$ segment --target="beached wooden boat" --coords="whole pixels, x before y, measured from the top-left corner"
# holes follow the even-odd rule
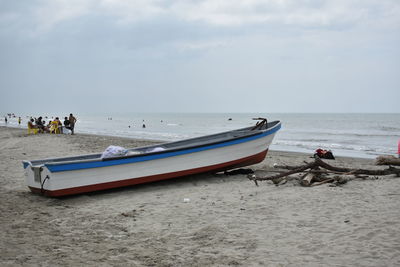
[[[101,158],[102,154],[94,154],[71,157],[26,161],[22,161],[26,174],[26,182],[31,191],[45,195],[55,197],[132,185],[206,172],[217,172],[255,164],[263,161],[275,134],[281,127],[280,121],[269,122],[261,121],[256,126],[180,141],[144,147],[129,149],[129,155],[109,158]]]

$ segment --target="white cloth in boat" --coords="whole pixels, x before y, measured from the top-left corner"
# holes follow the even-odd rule
[[[124,156],[128,154],[128,150],[122,147],[110,145],[111,146],[107,147],[105,151],[103,152],[101,157],[102,159],[107,158],[117,157]]]
[[[103,152],[101,157],[102,159],[109,158],[117,157],[135,155],[141,154],[144,152],[138,151],[130,151],[122,147],[110,145],[111,146],[107,147],[105,151]],[[157,152],[165,150],[165,148],[161,147],[153,147],[155,148],[148,149],[146,152],[146,153]]]
[[[146,151],[147,153],[152,152],[156,152],[163,151],[166,149],[162,147],[155,147],[153,148],[152,148]]]

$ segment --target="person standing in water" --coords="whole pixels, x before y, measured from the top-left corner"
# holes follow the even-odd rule
[[[21,122],[21,117],[19,117],[18,119],[18,123],[20,126]]]

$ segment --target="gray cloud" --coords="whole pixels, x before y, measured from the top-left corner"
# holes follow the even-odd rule
[[[127,1],[117,0],[41,1],[0,1],[0,71],[1,109],[30,109],[30,101],[38,102],[55,97],[72,101],[48,101],[42,109],[78,110],[111,108],[120,111],[273,111],[279,112],[340,111],[400,112],[398,104],[400,81],[398,70],[400,66],[400,3],[396,1],[351,0],[325,1],[242,1],[234,3],[228,0],[198,1]],[[326,101],[332,104],[326,108]],[[15,94],[24,96],[18,99]]]

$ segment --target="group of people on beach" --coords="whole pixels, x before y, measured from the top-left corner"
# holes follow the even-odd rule
[[[51,120],[50,119],[46,125],[46,123],[45,119],[44,121],[42,116],[41,116],[37,118],[33,118],[31,117],[28,122],[28,129],[38,129],[39,134],[40,133],[55,133],[55,134],[64,132],[64,128],[70,130],[72,135],[74,134],[74,131],[76,120],[72,113],[68,116],[70,117],[66,117],[65,116],[63,124],[59,119],[59,117],[55,117],[55,119]],[[20,117],[19,119],[19,124],[20,122]]]

